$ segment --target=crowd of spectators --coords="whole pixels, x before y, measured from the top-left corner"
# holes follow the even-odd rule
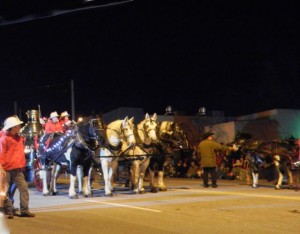
[[[196,151],[194,151],[191,157],[187,157],[183,159],[175,160],[171,157],[167,157],[167,159],[164,165],[164,176],[172,178],[190,178],[201,179],[203,171],[199,162],[198,156]],[[234,160],[226,156],[222,157],[221,155],[219,166],[215,169],[217,170],[217,175],[218,179],[232,180],[236,179],[246,181],[247,174],[243,160],[244,159],[238,159]]]

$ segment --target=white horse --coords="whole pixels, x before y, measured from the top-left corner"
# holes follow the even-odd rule
[[[148,154],[148,158],[150,159],[149,164],[150,188],[151,192],[157,192],[155,184],[155,168],[159,169],[158,170],[158,189],[161,191],[167,191],[166,187],[164,183],[164,178],[163,165],[165,161],[165,153],[159,140],[157,135],[158,129],[157,114],[155,113],[150,117],[147,112],[144,120],[140,122],[137,126],[137,133],[140,140],[143,144],[143,148]]]
[[[136,144],[135,136],[134,135],[134,131],[133,118],[129,119],[126,117],[122,120],[116,120],[107,125],[106,132],[106,143],[99,148],[99,154],[102,170],[103,175],[104,183],[105,196],[113,196],[112,191],[114,190],[113,185],[113,179],[118,167],[118,161],[119,157],[123,154],[124,150],[128,149]]]

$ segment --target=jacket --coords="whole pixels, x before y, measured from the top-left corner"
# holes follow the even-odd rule
[[[198,151],[201,163],[201,167],[216,167],[216,154],[215,150],[219,150],[224,151],[229,150],[229,147],[222,145],[212,140],[210,140],[206,139],[206,140],[201,141],[198,146]]]
[[[48,133],[59,132],[63,132],[63,128],[60,122],[58,122],[54,123],[50,120],[49,119],[45,126],[45,131],[48,135]]]
[[[9,135],[8,131],[0,131],[0,162],[3,169],[7,171],[7,170],[11,170],[20,168],[24,168],[26,165],[26,160],[24,150],[24,145],[23,140],[19,135],[15,136]]]

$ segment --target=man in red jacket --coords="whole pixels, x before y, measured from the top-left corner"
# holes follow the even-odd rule
[[[45,132],[48,133],[59,132],[63,132],[63,130],[62,126],[59,121],[58,117],[59,117],[58,113],[55,111],[51,113],[49,118],[45,126]]]
[[[23,171],[26,165],[26,160],[24,152],[24,148],[23,139],[19,135],[21,127],[22,121],[16,116],[12,116],[7,118],[4,122],[4,126],[0,134],[0,171],[6,175],[6,181],[8,185],[14,182],[19,190],[20,194],[20,217],[35,217],[35,215],[29,211],[29,199],[28,186],[25,180],[24,176]],[[13,206],[11,201],[8,194],[4,202],[5,211],[9,219],[13,219]]]

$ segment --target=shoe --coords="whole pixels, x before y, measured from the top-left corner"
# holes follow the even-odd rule
[[[207,184],[206,184],[202,187],[207,188],[210,186]]]
[[[13,213],[8,213],[7,215],[7,219],[13,219],[14,217]]]
[[[29,212],[21,212],[20,217],[35,217],[35,214],[28,211]]]
[[[212,188],[217,188],[217,184],[212,184]]]

